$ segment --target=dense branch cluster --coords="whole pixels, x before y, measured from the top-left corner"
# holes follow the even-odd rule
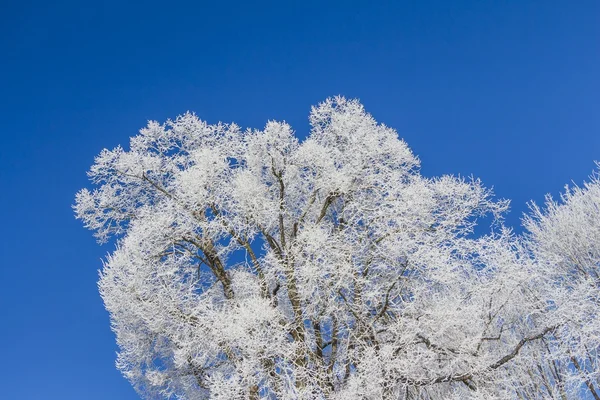
[[[534,206],[524,222],[529,234],[515,235],[501,223],[509,202],[496,200],[479,181],[447,176],[431,179],[419,174],[419,161],[393,129],[377,123],[358,101],[330,98],[311,110],[311,134],[300,143],[287,123],[270,121],[263,130],[242,131],[236,124],[208,125],[190,112],[164,124],[152,122],[130,141],[130,149],[103,150],[89,174],[97,188],[78,192],[75,212],[102,242],[117,237],[117,249],[107,257],[98,286],[110,315],[120,350],[116,365],[144,397],[195,399],[506,399],[577,398],[583,393],[598,398],[600,369],[598,365],[600,285],[600,184],[596,179],[582,188],[568,189],[560,203],[549,199],[545,209]],[[476,234],[473,229],[480,218],[494,221],[487,234]]]

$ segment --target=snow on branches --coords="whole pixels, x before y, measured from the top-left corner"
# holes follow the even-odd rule
[[[377,123],[358,101],[336,96],[311,109],[311,131],[307,138],[299,142],[288,123],[269,121],[263,130],[241,130],[236,124],[209,125],[189,112],[163,124],[152,122],[131,140],[129,149],[102,150],[88,174],[96,188],[77,193],[75,212],[101,243],[116,237],[117,247],[105,262],[99,285],[120,349],[117,366],[143,396],[148,398],[217,399],[316,399],[577,398],[584,390],[597,397],[598,384],[600,220],[600,184],[597,179],[582,188],[567,191],[560,204],[549,199],[546,210],[535,207],[524,223],[531,234],[519,238],[501,224],[509,202],[496,200],[480,181],[447,176],[430,179],[419,174],[419,161],[393,129]],[[495,222],[487,236],[473,233],[478,218],[491,215]]]

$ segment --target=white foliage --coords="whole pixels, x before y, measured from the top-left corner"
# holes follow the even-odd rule
[[[544,210],[532,205],[532,215],[525,219],[528,236],[516,237],[500,220],[509,202],[496,200],[479,181],[447,176],[429,179],[419,174],[419,161],[393,129],[377,123],[358,101],[335,97],[311,109],[312,130],[308,138],[300,143],[288,123],[269,121],[264,129],[243,132],[235,125],[209,125],[190,112],[164,124],[152,122],[130,141],[130,149],[102,150],[89,174],[97,188],[78,192],[75,213],[102,243],[115,236],[118,245],[106,261],[98,284],[120,346],[117,366],[142,395],[148,398],[215,399],[433,399],[576,398],[584,392],[594,395],[598,387],[600,223],[600,183],[596,178],[582,188],[567,189],[560,204],[549,199]],[[477,219],[491,214],[494,223],[488,235],[474,235]]]

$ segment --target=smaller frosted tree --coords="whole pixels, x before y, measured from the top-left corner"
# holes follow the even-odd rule
[[[376,123],[358,101],[335,97],[311,109],[311,134],[300,143],[287,123],[270,121],[263,130],[242,130],[234,124],[208,125],[190,112],[164,124],[152,122],[130,141],[130,149],[103,150],[89,174],[97,188],[78,192],[75,211],[101,242],[117,237],[117,249],[106,259],[99,285],[120,349],[117,366],[143,396],[150,398],[278,399],[539,398],[576,396],[583,384],[593,390],[598,369],[595,360],[597,345],[597,274],[581,273],[568,257],[577,249],[584,271],[597,271],[597,238],[586,230],[597,223],[598,196],[576,203],[598,187],[596,180],[585,190],[567,193],[563,207],[549,202],[548,211],[535,210],[525,224],[532,233],[525,241],[500,224],[509,202],[496,200],[479,181],[452,177],[426,178],[419,174],[419,161],[392,128]],[[572,225],[553,222],[563,212],[586,223],[579,228],[589,244],[556,245],[560,237],[573,234]],[[495,220],[487,235],[474,235],[477,219],[489,215]]]
[[[559,387],[564,386],[569,387],[576,392],[583,389],[594,399],[600,400],[600,360],[599,356],[600,336],[600,182],[596,174],[582,187],[566,188],[559,201],[547,197],[544,210],[531,203],[531,214],[524,219],[524,226],[529,232],[528,241],[538,269],[547,279],[546,291],[543,295],[553,310],[554,324],[558,327],[547,340],[549,354],[544,355],[550,368],[544,370],[549,382],[555,381]]]

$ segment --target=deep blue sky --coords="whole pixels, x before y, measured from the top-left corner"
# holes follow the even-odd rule
[[[136,399],[136,394],[114,368],[116,345],[95,284],[101,259],[112,247],[96,245],[89,231],[73,218],[71,207],[76,190],[88,184],[85,173],[100,149],[126,143],[148,119],[162,120],[191,109],[210,122],[235,121],[243,126],[260,127],[269,119],[286,119],[302,135],[307,133],[310,106],[334,94],[360,98],[375,118],[397,129],[421,159],[425,176],[449,173],[478,176],[500,196],[514,200],[508,222],[516,225],[528,199],[541,200],[546,192],[557,193],[568,181],[582,182],[600,159],[600,1],[416,1],[382,2],[281,2],[248,4],[244,2],[139,2],[104,2],[100,3],[3,1],[0,6],[0,186],[2,190],[0,213],[0,326],[2,399]]]

